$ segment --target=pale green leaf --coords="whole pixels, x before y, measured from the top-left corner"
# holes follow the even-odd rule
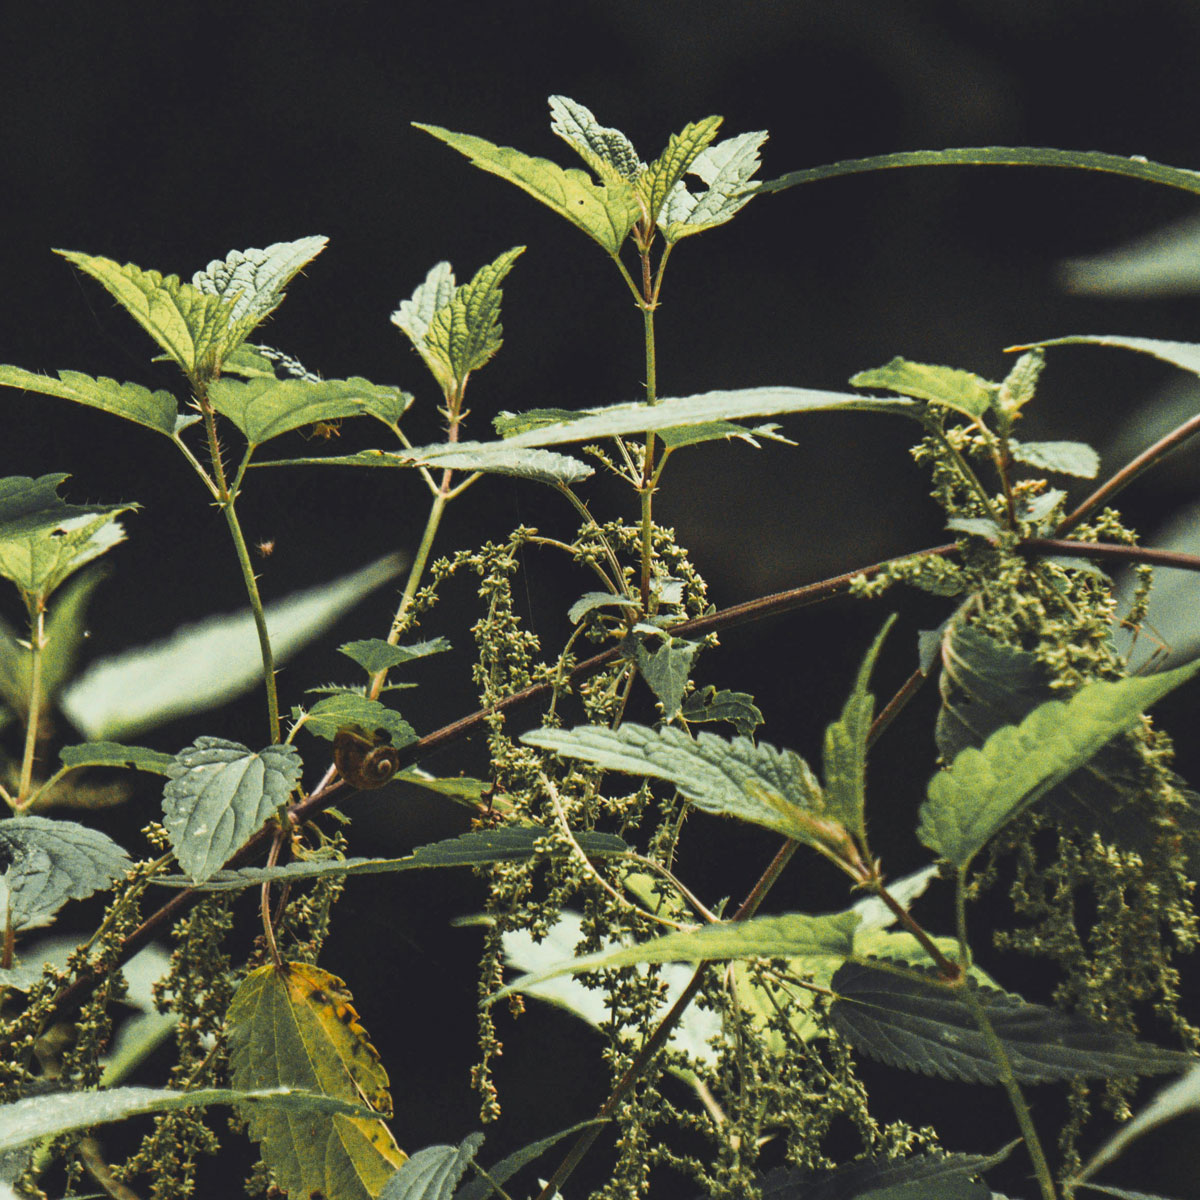
[[[69,900],[86,898],[124,876],[130,864],[127,853],[102,832],[73,822],[22,814],[0,822],[0,867],[6,868],[12,926],[16,930],[41,926],[49,923],[60,908]]]
[[[176,718],[216,707],[262,683],[262,661],[253,615],[247,610],[179,628],[170,638],[96,662],[64,693],[61,704],[66,715],[89,739],[126,738]],[[392,555],[342,577],[267,605],[265,614],[277,665],[319,635],[367,594],[398,575],[401,561]]]
[[[710,116],[686,126],[680,133],[671,135],[667,147],[655,162],[651,164],[637,180],[637,189],[645,204],[649,221],[656,224],[664,204],[675,187],[682,180],[697,156],[711,144],[720,128],[722,117]]]
[[[1146,354],[1179,367],[1193,374],[1200,375],[1200,344],[1147,338],[1116,335],[1072,335],[1008,348],[1013,351],[1062,345],[1091,344],[1126,349]]]
[[[300,779],[302,764],[298,753],[291,745],[272,745],[257,753],[242,744],[204,735],[176,755],[163,795],[163,822],[180,865],[198,882],[207,879],[283,805]]]
[[[367,639],[345,643],[339,647],[339,651],[349,657],[371,675],[435,654],[451,650],[450,642],[444,636],[428,640],[404,646],[390,644],[382,639]]]
[[[502,331],[499,318],[503,294],[500,285],[525,247],[515,247],[479,269],[470,282],[455,289],[450,302],[435,311],[424,336],[422,355],[443,389],[462,386],[469,373],[485,365],[502,346]]]
[[[851,394],[789,387],[761,387],[715,391],[687,397],[664,398],[656,404],[634,403],[571,412],[568,418],[547,424],[539,420],[536,426],[505,437],[500,445],[525,448],[586,441],[754,417],[813,411],[847,410],[899,414],[919,419],[923,407],[912,400],[885,400]],[[515,423],[525,419],[519,415],[505,414],[506,420]]]
[[[606,769],[667,780],[702,811],[755,823],[806,843],[826,846],[831,838],[839,844],[845,833],[827,815],[820,787],[806,763],[797,754],[739,738],[728,741],[704,732],[694,739],[672,726],[656,730],[628,722],[615,731],[603,726],[581,726],[571,730],[539,729],[522,736],[522,741],[570,758],[592,762]]]
[[[847,963],[833,976],[832,985],[839,997],[830,1010],[834,1026],[852,1046],[889,1065],[943,1078],[984,1083],[1000,1083],[999,1070],[970,1009],[952,987],[896,974],[867,964]],[[1126,1033],[1099,1026],[1076,1015],[1028,1003],[1015,996],[990,989],[976,988],[977,996],[1006,1052],[1017,1082],[1032,1084],[1088,1077],[1122,1077],[1178,1071],[1195,1061],[1191,1055],[1138,1041]]]
[[[450,303],[456,290],[455,277],[449,262],[441,261],[429,270],[424,281],[416,288],[409,299],[401,301],[397,309],[391,316],[391,321],[407,335],[414,347],[423,353],[423,345],[435,313]]]
[[[59,254],[101,283],[188,376],[211,375],[220,364],[223,357],[242,341],[254,323],[250,318],[234,320],[232,307],[219,296],[206,294],[191,284],[181,283],[177,276],[162,276],[159,272],[143,270],[131,262],[122,266],[109,259],[76,252],[57,250]]]
[[[304,1088],[390,1116],[391,1108],[387,1074],[358,1019],[343,981],[315,967],[290,962],[278,968],[269,964],[251,973],[238,989],[228,1012],[231,1081],[238,1087],[253,1089],[280,1085]],[[319,1194],[331,1200],[366,1200],[377,1195],[405,1158],[380,1116],[333,1116],[329,1122],[293,1122],[270,1109],[244,1109],[251,1137],[260,1144],[263,1158],[282,1188],[295,1196]]]
[[[203,272],[196,272],[191,283],[203,293],[216,296],[231,305],[233,320],[250,317],[253,324],[258,324],[284,300],[284,289],[297,273],[325,247],[328,239],[321,236],[311,236],[294,241],[275,243],[265,248],[231,252],[224,260],[212,260]]]
[[[1161,1091],[1098,1149],[1089,1160],[1081,1174],[1090,1175],[1115,1159],[1135,1140],[1150,1130],[1182,1114],[1200,1108],[1200,1065],[1193,1065],[1181,1078]]]
[[[1112,738],[1135,723],[1145,709],[1200,671],[1199,661],[1158,675],[1088,683],[1065,702],[1052,700],[1037,707],[1017,725],[1006,725],[990,735],[982,747],[962,749],[951,765],[931,778],[917,833],[923,843],[962,870],[978,851],[1011,818],[1093,757]]]
[[[565,96],[553,95],[548,98],[552,120],[551,130],[575,149],[591,169],[605,182],[634,181],[646,168],[626,135],[614,128],[601,126],[589,109]]]
[[[955,410],[973,419],[979,419],[987,412],[997,391],[997,386],[967,371],[941,366],[911,362],[897,356],[881,367],[861,372],[850,378],[851,386],[877,388],[895,392]]]
[[[854,688],[844,707],[840,718],[827,727],[824,740],[823,768],[826,811],[861,839],[865,839],[865,788],[867,745],[875,710],[875,698],[868,690],[869,679],[885,637],[896,619],[894,613],[885,623],[868,651],[860,668]]]
[[[1014,459],[1039,469],[1084,478],[1094,478],[1099,471],[1100,459],[1096,451],[1089,444],[1073,441],[1019,442],[1015,439],[1009,439],[1009,449]]]
[[[1137,298],[1194,294],[1200,287],[1200,219],[1189,217],[1115,248],[1093,255],[1072,259],[1062,264],[1061,274],[1064,285],[1069,291],[1085,294]]]
[[[232,1104],[269,1105],[284,1110],[360,1116],[365,1112],[362,1103],[342,1100],[293,1087],[277,1087],[250,1091],[219,1089],[204,1089],[188,1092],[140,1087],[122,1087],[97,1091],[71,1091],[31,1097],[0,1106],[0,1151],[5,1152],[26,1144],[130,1117],[187,1108]]]
[[[639,602],[631,597],[621,596],[606,592],[590,592],[585,594],[572,604],[568,612],[568,620],[573,624],[577,624],[589,613],[603,607],[616,607],[634,609],[639,608]]]
[[[469,1135],[458,1146],[436,1145],[426,1147],[412,1155],[384,1185],[377,1200],[454,1200],[457,1187],[484,1142],[484,1135],[478,1132]]]
[[[687,722],[701,723],[723,720],[733,725],[737,733],[745,737],[750,737],[757,726],[763,724],[763,715],[753,702],[751,694],[719,689],[712,685],[708,685],[701,690],[692,693],[684,702],[680,714]]]
[[[698,176],[707,187],[694,195],[681,179],[670,192],[656,220],[668,243],[727,222],[747,204],[760,185],[750,179],[759,167],[759,152],[768,135],[765,131],[743,133],[707,147],[690,162],[687,173]]]
[[[100,741],[63,747],[59,755],[65,768],[72,769],[91,767],[104,767],[125,768],[167,776],[171,774],[171,767],[175,760],[174,756],[143,747],[123,745],[115,742]]]
[[[702,648],[700,643],[680,638],[667,637],[652,651],[641,637],[635,637],[632,655],[640,673],[661,705],[664,720],[671,721],[678,714],[689,679],[691,668],[696,656]]]
[[[415,870],[475,867],[501,862],[515,862],[538,856],[557,859],[574,852],[566,843],[553,840],[549,831],[539,826],[501,826],[494,829],[479,829],[448,839],[418,847],[411,854],[396,858],[327,858],[300,860],[272,868],[246,868],[217,871],[199,886],[199,890],[212,891],[238,890],[259,886],[264,882],[279,883],[296,882],[341,875],[349,876],[383,874]],[[578,830],[573,837],[588,857],[618,856],[629,852],[629,847],[618,835]],[[192,887],[194,882],[185,876],[158,876],[153,882],[167,887]]]
[[[277,362],[273,355],[279,355],[281,360],[286,360],[298,367],[302,366],[297,361],[267,347],[247,343],[243,343],[227,355],[222,366],[223,372],[250,378],[261,377],[275,377],[277,373]],[[285,366],[285,375],[289,373]]]
[[[952,517],[946,521],[946,528],[953,531],[970,534],[989,539],[996,539],[1002,531],[1001,527],[998,522],[990,518],[980,517]]]
[[[0,385],[66,399],[108,412],[145,426],[169,437],[174,436],[176,422],[179,415],[175,397],[165,390],[151,390],[134,383],[119,383],[107,377],[92,377],[73,371],[58,371],[58,379],[27,371],[15,366],[0,365]]]
[[[557,212],[586,233],[614,257],[638,218],[639,209],[632,186],[624,181],[605,186],[595,183],[581,170],[565,170],[549,160],[528,156],[512,148],[497,146],[481,138],[453,132],[436,126],[414,123],[421,129],[460,152],[475,165],[512,183]]]
[[[762,192],[776,192],[801,184],[852,174],[905,167],[970,165],[991,166],[1026,166],[1081,169],[1124,176],[1200,194],[1200,173],[1149,161],[1141,156],[1127,157],[1097,152],[1034,147],[973,147],[902,152],[842,161],[793,172],[759,185]]]
[[[810,955],[848,957],[853,951],[853,934],[859,918],[852,913],[821,916],[793,913],[784,915],[708,925],[691,932],[673,932],[643,943],[582,956],[519,978],[491,997],[491,1002],[556,976],[649,963],[721,961],[754,957],[796,959]]]
[[[356,727],[369,734],[384,735],[391,745],[402,748],[416,741],[417,735],[407,721],[396,711],[375,700],[370,700],[360,693],[344,692],[329,697],[317,703],[303,715],[303,725],[311,733],[331,741],[341,729]]]
[[[1034,398],[1038,381],[1045,365],[1045,354],[1038,348],[1021,355],[1000,385],[995,397],[995,410],[1000,418],[1001,428],[1006,431],[1010,430],[1020,410]]]

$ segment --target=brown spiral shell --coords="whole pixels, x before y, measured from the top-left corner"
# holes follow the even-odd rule
[[[334,738],[333,749],[334,762],[339,774],[346,783],[359,790],[369,790],[384,786],[392,779],[400,765],[399,750],[386,743],[378,744],[355,729],[340,729]]]

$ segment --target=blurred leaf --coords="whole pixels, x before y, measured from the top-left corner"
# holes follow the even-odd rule
[[[140,1087],[125,1087],[106,1090],[62,1092],[23,1099],[0,1107],[0,1152],[46,1138],[140,1115],[187,1108],[234,1104],[290,1111],[332,1114],[351,1114],[363,1111],[361,1103],[350,1103],[297,1088],[281,1087],[249,1091],[218,1089],[202,1089],[188,1092]]]
[[[415,731],[399,713],[377,701],[370,700],[360,693],[339,693],[316,703],[303,717],[303,725],[311,733],[332,741],[339,731],[351,727],[357,727],[369,734],[386,735],[388,743],[400,749],[418,740]],[[295,711],[293,717],[299,719]]]
[[[108,412],[145,426],[173,438],[179,414],[175,397],[165,390],[150,390],[134,383],[119,383],[107,377],[94,378],[74,371],[59,371],[57,379],[27,371],[15,366],[0,365],[0,385],[63,398]]]
[[[404,646],[392,645],[382,639],[367,639],[346,643],[339,647],[339,651],[349,657],[372,676],[382,670],[390,669],[421,658],[451,650],[450,642],[444,636],[428,640]]]
[[[0,822],[0,868],[4,868],[9,897],[12,928],[17,931],[46,925],[67,901],[86,898],[124,876],[130,864],[128,854],[104,833],[73,822],[23,814]]]
[[[718,690],[711,684],[700,690],[692,693],[685,701],[681,710],[682,717],[689,723],[703,723],[723,720],[732,724],[736,732],[744,737],[750,737],[756,728],[763,723],[763,715],[756,707],[750,694],[726,690]]]
[[[973,420],[979,420],[989,409],[998,386],[967,371],[941,366],[912,362],[896,356],[882,367],[861,372],[850,378],[851,386],[882,389],[917,398],[958,412]]]
[[[88,767],[108,767],[132,769],[167,776],[171,775],[171,768],[175,761],[175,756],[142,747],[124,745],[114,742],[93,742],[63,747],[60,754],[63,765],[69,769]]]
[[[1095,450],[1085,443],[1069,441],[1035,442],[1021,442],[1010,438],[1009,448],[1013,458],[1020,462],[1045,470],[1089,479],[1095,477],[1099,470],[1100,460]]]
[[[584,172],[576,169],[565,170],[549,160],[528,156],[512,148],[497,146],[481,138],[453,132],[433,125],[414,123],[416,128],[421,129],[460,152],[479,168],[503,178],[542,202],[582,230],[614,257],[640,215],[632,186],[624,181],[605,186],[593,183]]]
[[[636,180],[646,168],[628,138],[615,128],[601,126],[589,109],[565,96],[553,95],[549,97],[552,132],[571,145],[600,179],[606,183]]]
[[[248,610],[181,627],[170,638],[93,663],[63,695],[61,705],[67,717],[91,740],[129,737],[185,715],[192,715],[223,704],[262,682],[262,662],[253,616]],[[277,665],[319,635],[371,591],[397,576],[402,564],[396,556],[390,556],[340,578],[266,605],[266,616]]]
[[[391,1108],[387,1074],[368,1040],[343,981],[318,968],[289,962],[278,969],[269,964],[251,973],[238,988],[228,1013],[231,1079],[238,1088],[256,1089],[281,1085],[301,1088],[390,1116]],[[318,1192],[329,1200],[365,1200],[376,1196],[406,1156],[397,1146],[385,1123],[377,1117],[335,1115],[326,1123],[293,1123],[284,1114],[265,1107],[242,1111],[272,1173],[282,1188],[299,1195]]]
[[[1160,229],[1119,247],[1094,255],[1066,260],[1060,269],[1063,284],[1069,291],[1085,294],[1139,298],[1193,294],[1200,289],[1200,219],[1192,217]]]
[[[91,597],[97,585],[109,576],[108,568],[97,565],[73,577],[59,591],[49,611],[45,626],[47,644],[42,657],[42,694],[55,703],[61,691],[74,672],[79,653],[87,636],[86,619]],[[28,697],[28,656],[24,657],[25,693]]]
[[[1038,706],[1018,724],[1003,726],[989,736],[981,748],[962,749],[952,763],[929,780],[927,801],[921,806],[918,836],[924,844],[962,870],[1001,826],[1093,757],[1106,742],[1136,722],[1143,711],[1200,670],[1199,662],[1151,677],[1138,677],[1087,683],[1067,701],[1049,701]]]
[[[384,1185],[377,1200],[454,1200],[455,1190],[484,1141],[484,1134],[477,1132],[469,1135],[457,1146],[437,1145],[427,1147],[413,1154]]]
[[[656,220],[668,244],[727,222],[751,200],[759,185],[750,178],[759,168],[759,152],[768,135],[765,131],[743,133],[706,147],[690,162],[686,173],[697,176],[707,187],[702,191],[692,194],[682,179],[676,183],[667,196]]]
[[[258,324],[284,300],[283,290],[301,269],[323,250],[329,239],[321,236],[311,236],[294,241],[274,243],[263,249],[252,248],[242,251],[231,251],[225,259],[211,261],[203,272],[195,273],[191,284],[203,293],[216,296],[231,305],[233,320],[251,317],[253,324]]]
[[[271,745],[257,753],[242,744],[204,735],[176,755],[163,795],[163,822],[179,864],[198,882],[210,877],[285,803],[301,777],[302,766],[299,754],[291,745]]]
[[[976,147],[902,152],[842,161],[793,172],[762,184],[760,190],[767,192],[781,191],[797,185],[850,174],[905,167],[970,165],[991,166],[1034,166],[1081,169],[1120,175],[1200,194],[1200,173],[1152,162],[1138,156],[1128,158],[1104,153],[1039,147]]]
[[[867,964],[847,963],[834,976],[831,984],[839,996],[830,1010],[835,1028],[852,1046],[891,1066],[943,1078],[982,1083],[999,1083],[999,1070],[968,1007],[951,988],[895,974]],[[976,993],[1009,1059],[1016,1081],[1028,1085],[1087,1077],[1121,1077],[1179,1071],[1194,1061],[1191,1055],[1150,1045],[1067,1013],[1026,1002],[1007,993],[979,988]]]

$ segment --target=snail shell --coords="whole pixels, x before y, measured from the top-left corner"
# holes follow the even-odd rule
[[[388,743],[379,744],[352,729],[340,729],[334,738],[333,749],[334,762],[338,772],[345,782],[358,790],[369,790],[384,786],[393,778],[400,765],[399,751]]]

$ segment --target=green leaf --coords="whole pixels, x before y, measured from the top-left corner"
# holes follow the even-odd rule
[[[490,785],[483,780],[465,776],[437,777],[414,765],[396,773],[395,780],[409,783],[449,798],[472,809],[476,809]],[[493,799],[493,805],[498,809],[502,806]]]
[[[1039,348],[1020,356],[1000,385],[994,399],[994,408],[1000,419],[1001,429],[1006,432],[1010,431],[1021,409],[1034,398],[1038,381],[1045,364],[1045,355]]]
[[[1067,290],[1078,293],[1114,297],[1144,298],[1193,294],[1200,285],[1200,226],[1195,218],[1186,218],[1113,249],[1094,255],[1069,260],[1061,265],[1062,280]]]
[[[425,356],[425,340],[435,313],[451,303],[456,290],[455,276],[449,262],[441,261],[429,270],[424,281],[414,291],[410,298],[401,302],[391,316],[391,321],[407,335],[414,347]]]
[[[68,504],[57,495],[57,489],[68,476],[60,473],[33,478],[21,476],[0,479],[0,576],[11,580],[26,597],[43,600],[74,572],[125,539],[124,529],[115,516],[136,509],[136,504],[109,505],[86,508]]]
[[[389,744],[401,749],[419,739],[409,723],[399,713],[377,701],[368,699],[361,694],[352,692],[336,694],[318,702],[301,717],[297,709],[293,713],[294,719],[301,720],[310,733],[331,741],[341,729],[356,727],[369,734],[385,735]]]
[[[778,433],[778,423],[770,423],[751,428],[732,422],[719,421],[703,424],[663,430],[658,435],[666,447],[673,451],[688,446],[720,440],[728,441],[737,439],[759,448],[758,438],[795,446],[796,442]]]
[[[693,195],[683,181],[678,182],[669,193],[656,220],[668,243],[727,222],[750,201],[760,185],[750,179],[759,167],[759,151],[769,135],[764,131],[743,133],[707,147],[688,164],[687,173],[697,176],[708,187]]]
[[[703,689],[692,693],[684,702],[680,714],[689,724],[724,720],[732,724],[737,733],[745,737],[751,736],[756,728],[763,723],[763,715],[753,702],[751,694],[725,690],[718,690],[711,684]]]
[[[402,413],[410,400],[399,388],[374,384],[357,377],[346,380],[277,379],[265,376],[243,381],[223,377],[212,382],[208,395],[212,407],[236,425],[251,445],[258,445],[280,435],[307,425],[361,415],[381,415],[386,422],[397,409]]]
[[[624,181],[606,186],[595,184],[580,169],[565,170],[549,160],[529,156],[509,147],[501,147],[478,137],[457,133],[433,125],[413,124],[460,152],[479,168],[507,180],[551,208],[587,234],[614,257],[640,215],[633,186]]]
[[[302,766],[298,752],[291,745],[272,745],[256,753],[239,743],[204,735],[176,755],[163,796],[163,822],[180,865],[197,881],[205,880],[222,867],[226,860],[286,802],[300,778]]]
[[[863,1160],[832,1168],[813,1170],[782,1168],[768,1173],[763,1181],[762,1200],[877,1200],[989,1200],[994,1194],[984,1185],[971,1182],[971,1178],[1005,1160],[1018,1143],[1014,1142],[994,1155],[947,1154],[942,1156],[920,1154],[905,1158],[879,1158]]]
[[[1080,1174],[1090,1175],[1117,1158],[1129,1144],[1150,1130],[1184,1113],[1200,1108],[1200,1065],[1193,1065],[1181,1078],[1161,1091],[1126,1124],[1125,1124],[1094,1153]]]
[[[679,712],[694,660],[702,647],[700,643],[667,636],[653,653],[647,648],[644,638],[634,634],[632,656],[640,673],[662,706],[663,720],[671,721]]]
[[[918,835],[922,842],[962,871],[978,851],[1011,818],[1089,760],[1109,740],[1136,722],[1146,708],[1200,671],[1199,661],[1158,675],[1088,683],[1066,702],[1052,700],[1037,707],[1017,725],[1005,726],[990,735],[982,748],[964,748],[949,767],[935,775],[928,785],[928,798],[921,808]]]
[[[793,172],[762,184],[759,189],[764,192],[782,191],[797,185],[851,174],[905,167],[970,165],[993,166],[1026,166],[1083,169],[1135,178],[1200,194],[1200,173],[1152,162],[1138,156],[1129,158],[1105,153],[1037,147],[976,147],[903,152],[842,161]]]
[[[551,130],[575,149],[589,167],[605,183],[633,182],[647,169],[628,138],[615,128],[601,126],[588,108],[564,96],[554,94],[548,98],[552,119]]]
[[[572,1126],[534,1142],[507,1156],[488,1170],[488,1178],[477,1178],[470,1181],[456,1193],[455,1200],[491,1200],[495,1193],[489,1178],[502,1187],[517,1173],[565,1138],[604,1121],[590,1120]]]
[[[405,646],[392,645],[382,639],[367,639],[345,643],[338,648],[340,652],[349,657],[371,675],[435,654],[451,650],[450,642],[444,636]]]
[[[720,128],[722,117],[710,116],[688,125],[679,133],[671,135],[666,150],[638,177],[637,190],[644,202],[650,222],[657,223],[663,207],[671,193],[683,178],[699,154],[711,144]]]
[[[1087,443],[1070,441],[1024,442],[1010,439],[1009,446],[1012,457],[1018,461],[1040,469],[1085,478],[1094,478],[1098,472],[1100,464],[1099,454]]]
[[[506,439],[521,433],[571,421],[580,415],[576,410],[557,408],[543,408],[517,413],[503,411],[493,418],[492,425],[498,436]]]
[[[23,814],[0,822],[0,867],[5,869],[13,930],[46,926],[66,901],[86,898],[124,876],[130,864],[126,852],[102,832],[68,821]]]
[[[566,857],[573,851],[565,844],[554,840],[548,830],[539,826],[502,826],[495,829],[482,829],[416,848],[410,855],[395,858],[308,859],[272,868],[247,868],[213,873],[200,887],[207,891],[239,890],[269,882],[287,883],[339,875],[373,875],[415,870],[475,867],[499,862],[520,861],[539,855],[549,858]],[[618,856],[629,852],[629,846],[618,836],[599,832],[579,831],[574,834],[577,843],[589,857]],[[168,887],[190,887],[194,884],[187,877],[159,876],[153,882]]]
[[[216,296],[232,306],[232,319],[250,318],[252,322],[247,331],[275,310],[285,297],[283,290],[301,269],[323,250],[329,239],[321,236],[311,236],[294,241],[274,243],[263,249],[252,248],[242,251],[231,251],[225,260],[212,260],[203,272],[196,272],[191,283],[203,293]]]
[[[587,592],[572,604],[568,612],[568,620],[573,624],[577,624],[589,613],[601,607],[617,607],[633,609],[639,609],[638,601],[629,597],[615,595],[610,592]]]
[[[898,414],[920,419],[921,406],[911,400],[885,400],[843,393],[785,387],[760,387],[728,391],[715,391],[687,397],[665,398],[654,405],[639,403],[580,410],[568,420],[543,425],[506,437],[500,445],[525,448],[586,441],[753,417],[812,411],[850,410]],[[524,419],[505,414],[506,419],[516,422]]]
[[[672,932],[645,942],[586,955],[522,976],[492,996],[489,1003],[556,976],[649,963],[721,961],[754,957],[794,959],[811,955],[848,957],[853,952],[853,936],[860,917],[853,913],[818,916],[792,912],[784,915],[708,925],[691,932]]]
[[[847,836],[844,829],[826,814],[825,803],[819,784],[804,760],[794,753],[739,738],[728,741],[704,732],[694,739],[672,726],[657,731],[627,721],[617,731],[600,726],[581,726],[571,730],[540,729],[524,735],[521,740],[565,757],[592,762],[607,769],[666,780],[703,811],[760,825],[810,845],[841,849]]]
[[[897,356],[881,367],[861,372],[850,378],[851,386],[878,388],[923,400],[958,412],[977,421],[988,411],[998,386],[967,371],[941,366],[911,362]]]
[[[105,767],[124,768],[168,776],[172,773],[171,768],[175,761],[174,756],[143,747],[125,745],[114,742],[101,741],[63,747],[59,755],[65,768],[72,769],[91,767]]]
[[[316,967],[289,962],[279,969],[269,964],[251,973],[237,990],[228,1013],[231,1078],[237,1087],[252,1089],[281,1085],[301,1088],[391,1115],[387,1074],[361,1025],[342,981]],[[250,1136],[260,1144],[263,1157],[281,1187],[296,1196],[318,1193],[330,1200],[367,1200],[376,1196],[405,1158],[380,1117],[334,1115],[328,1123],[293,1122],[271,1109],[256,1108],[243,1113],[248,1119]]]
[[[122,266],[109,259],[71,251],[55,250],[81,270],[101,283],[189,377],[210,376],[218,369],[224,356],[239,344],[256,322],[250,316],[235,321],[232,307],[219,296],[206,294],[191,284],[183,283],[174,275],[165,277],[156,271],[146,271],[131,263]]]
[[[250,1091],[219,1089],[202,1089],[188,1092],[140,1087],[122,1087],[96,1091],[72,1091],[32,1097],[0,1106],[0,1152],[6,1152],[23,1145],[135,1116],[187,1108],[229,1104],[267,1106],[286,1112],[361,1115],[364,1110],[361,1104],[342,1100],[293,1087],[277,1087]]]
[[[894,613],[885,623],[868,651],[860,668],[854,688],[844,707],[840,718],[827,727],[824,740],[823,769],[827,812],[861,839],[865,839],[865,787],[867,743],[874,717],[875,699],[868,689],[869,680],[885,637],[896,619]]]
[[[999,1071],[969,1009],[953,989],[865,965],[847,962],[833,977],[832,986],[839,996],[830,1010],[834,1026],[851,1045],[889,1065],[943,1078],[982,1083],[999,1083]],[[1188,1054],[1151,1045],[1069,1014],[1027,1002],[1006,993],[977,987],[976,993],[1009,1059],[1018,1083],[1032,1084],[1088,1077],[1122,1077],[1179,1071],[1195,1060]]]
[[[1012,351],[1063,345],[1090,344],[1126,349],[1146,354],[1179,367],[1193,374],[1200,375],[1200,344],[1146,338],[1115,335],[1074,335],[1008,348]]]
[[[484,1142],[484,1134],[477,1132],[469,1135],[457,1146],[437,1145],[426,1147],[411,1156],[384,1185],[377,1200],[454,1200],[456,1188]]]
[[[0,365],[0,385],[62,398],[111,413],[147,427],[170,437],[174,435],[179,414],[175,397],[165,390],[152,391],[135,383],[119,383],[107,377],[94,378],[74,371],[58,371],[58,379],[27,371],[15,366]]]
[[[90,739],[130,737],[184,715],[189,716],[220,705],[262,683],[262,661],[253,615],[248,610],[181,627],[170,638],[96,662],[64,693],[61,703],[65,714]],[[340,578],[266,605],[266,618],[277,665],[319,635],[371,591],[394,578],[401,569],[400,559],[390,556]]]

